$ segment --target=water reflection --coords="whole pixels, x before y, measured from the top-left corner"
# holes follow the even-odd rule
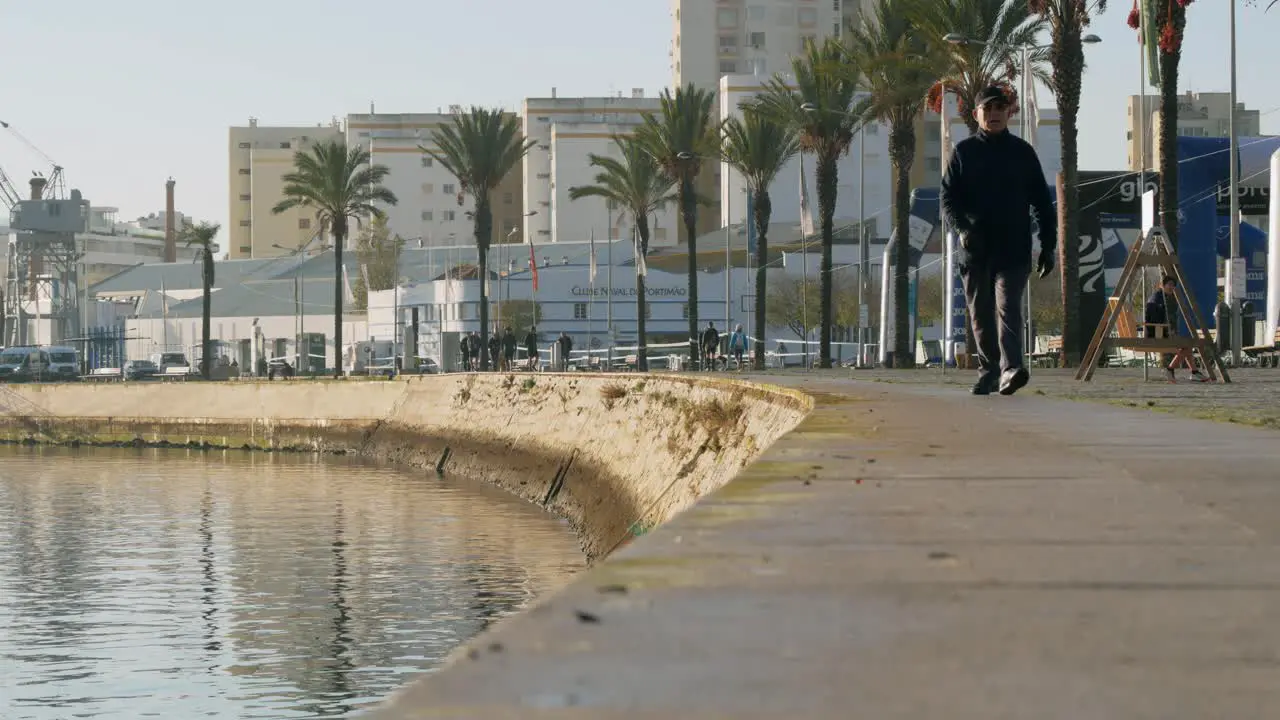
[[[575,542],[563,525],[530,506],[480,484],[426,477],[355,463],[316,462],[279,456],[142,451],[0,450],[0,718],[15,719],[178,717],[272,718],[342,718],[384,696],[411,675],[434,667],[455,645],[563,583],[583,564]]]

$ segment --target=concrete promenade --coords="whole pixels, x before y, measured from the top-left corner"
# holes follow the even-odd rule
[[[1280,432],[1102,404],[1064,401],[1029,391],[1012,398],[972,398],[961,387],[861,381],[845,372],[763,376],[759,380],[801,388],[818,398],[817,410],[726,487],[582,576],[566,590],[461,649],[453,665],[410,686],[373,718],[825,718],[989,720],[1147,720],[1280,717]]]

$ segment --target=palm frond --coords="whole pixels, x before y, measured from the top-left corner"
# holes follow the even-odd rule
[[[356,219],[377,215],[384,212],[373,204],[396,205],[398,200],[394,193],[381,184],[391,172],[386,166],[372,163],[372,157],[368,150],[360,146],[347,147],[343,140],[332,140],[295,153],[293,170],[283,176],[283,199],[273,207],[272,212],[278,214],[299,207],[314,209],[319,220],[330,227],[335,220]]]
[[[457,179],[462,192],[473,197],[479,203],[488,201],[488,194],[515,168],[536,141],[524,138],[519,118],[502,110],[473,107],[467,112],[455,114],[451,122],[434,132],[432,138],[435,148],[419,147],[423,152],[438,162]]]
[[[644,122],[634,136],[638,145],[655,158],[665,173],[677,181],[695,177],[704,163],[718,157],[719,124],[711,119],[715,96],[712,92],[696,87],[691,83],[674,91],[664,90],[660,98],[659,113],[645,116]]]
[[[187,247],[196,246],[207,251],[213,245],[216,237],[220,231],[220,224],[207,222],[201,222],[195,225],[187,225],[181,230],[177,239],[184,242]]]
[[[676,196],[671,192],[676,181],[663,170],[655,158],[642,143],[633,137],[614,137],[614,146],[621,157],[613,157],[595,154],[588,155],[590,166],[598,169],[593,185],[571,187],[569,191],[570,200],[595,197],[611,201],[630,212],[636,218],[649,216],[674,201]]]
[[[760,93],[753,99],[744,104],[744,109],[758,113],[764,118],[797,131],[801,150],[821,156],[837,157],[847,151],[861,122],[856,112],[860,71],[849,63],[843,48],[838,40],[831,38],[821,44],[807,43],[804,53],[793,56],[791,76],[778,75],[766,82]]]
[[[767,190],[784,165],[799,152],[799,135],[794,127],[775,122],[756,111],[747,109],[741,118],[730,118],[722,127],[722,138],[720,143],[721,159],[740,173],[752,191]]]

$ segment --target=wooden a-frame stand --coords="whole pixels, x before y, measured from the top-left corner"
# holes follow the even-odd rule
[[[1171,353],[1188,348],[1199,354],[1204,368],[1211,380],[1217,381],[1220,373],[1223,382],[1230,382],[1229,375],[1217,352],[1195,299],[1188,293],[1184,275],[1176,255],[1172,252],[1168,239],[1161,228],[1155,227],[1139,236],[1131,248],[1114,293],[1086,351],[1076,375],[1077,380],[1090,381],[1106,346],[1149,352]],[[1176,279],[1177,287],[1174,294],[1182,316],[1188,327],[1191,336],[1177,336],[1177,329],[1162,325],[1143,323],[1125,323],[1126,326],[1154,330],[1153,337],[1130,336],[1111,337],[1119,318],[1131,305],[1136,282],[1145,267],[1158,267],[1166,274]]]

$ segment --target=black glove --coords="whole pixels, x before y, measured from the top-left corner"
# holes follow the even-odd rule
[[[1054,248],[1042,245],[1042,249],[1039,255],[1037,263],[1037,269],[1038,277],[1042,279],[1048,276],[1054,268]]]

